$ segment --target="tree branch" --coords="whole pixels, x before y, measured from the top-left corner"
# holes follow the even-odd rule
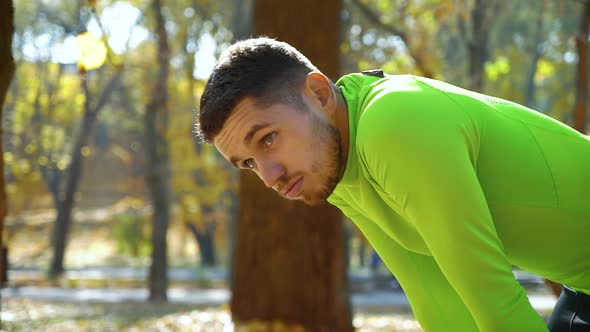
[[[410,56],[414,60],[415,66],[422,74],[422,75],[430,78],[434,77],[434,73],[428,66],[422,55],[413,48],[411,46],[408,39],[408,34],[394,26],[383,22],[380,17],[379,14],[358,0],[351,0],[371,22],[383,30],[397,36],[402,40],[406,47]],[[402,13],[406,11],[405,5],[401,10]]]
[[[115,70],[116,70],[99,97],[98,101],[91,110],[92,113],[98,113],[105,105],[108,99],[115,88],[118,84],[120,78],[123,71],[123,66],[117,66]]]
[[[361,12],[374,24],[385,31],[389,32],[394,35],[399,36],[406,45],[408,45],[406,32],[399,29],[394,26],[384,23],[381,19],[378,13],[377,13],[367,6],[358,0],[351,0],[354,5],[358,7]]]

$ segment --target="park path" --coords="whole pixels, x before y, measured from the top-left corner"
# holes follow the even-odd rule
[[[36,269],[17,269],[9,271],[10,284],[0,291],[1,298],[25,298],[47,300],[94,302],[104,302],[109,303],[131,301],[145,301],[148,297],[148,291],[144,288],[118,287],[110,287],[109,284],[116,284],[115,280],[147,280],[147,269],[137,268],[116,268],[97,268],[71,269],[66,272],[64,278],[75,280],[104,280],[107,284],[103,287],[94,287],[90,288],[80,287],[73,288],[67,287],[35,286],[34,280],[42,280],[44,276],[44,271]],[[221,269],[211,269],[201,270],[182,268],[170,268],[169,277],[172,283],[168,293],[170,302],[194,304],[196,306],[219,306],[229,303],[231,294],[227,288],[218,286],[224,284],[227,273]],[[386,276],[380,276],[377,280],[377,284],[371,277],[370,273],[361,271],[354,271],[349,274],[351,293],[351,304],[356,310],[363,309],[378,309],[406,311],[410,311],[409,304],[405,295],[391,278]],[[540,311],[550,311],[555,304],[556,300],[552,295],[543,290],[543,281],[538,276],[519,271],[515,271],[516,278],[529,290],[529,298],[534,308]],[[212,286],[205,289],[189,286],[199,280],[207,280]],[[175,286],[173,282],[188,283],[187,285]]]
[[[79,302],[94,302],[111,303],[131,301],[146,301],[148,294],[147,289],[129,288],[94,288],[90,289],[51,287],[24,286],[1,289],[1,298],[25,298],[43,300],[53,300]],[[409,304],[403,292],[399,290],[377,290],[351,294],[351,305],[357,309],[390,309],[398,311],[410,311]],[[229,303],[230,293],[228,289],[187,289],[174,287],[168,290],[169,301],[175,303],[188,303],[200,307],[220,306]],[[534,308],[539,311],[551,310],[555,304],[556,300],[553,296],[546,294],[530,294],[529,299]]]

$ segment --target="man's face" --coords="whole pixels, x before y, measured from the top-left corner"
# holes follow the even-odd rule
[[[264,109],[258,108],[252,98],[245,98],[235,108],[214,140],[214,144],[223,156],[238,168],[252,170],[261,178],[265,185],[273,189],[285,198],[302,200],[309,205],[315,205],[325,201],[334,189],[343,174],[341,136],[337,129],[330,123],[328,118],[310,102],[306,101],[307,109],[301,110],[292,105],[276,104]]]

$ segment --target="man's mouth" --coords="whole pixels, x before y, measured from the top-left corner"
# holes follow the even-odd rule
[[[303,177],[300,177],[289,186],[282,192],[282,195],[288,198],[295,198],[300,193],[302,184]]]

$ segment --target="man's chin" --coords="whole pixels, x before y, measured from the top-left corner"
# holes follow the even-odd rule
[[[293,197],[293,198],[285,196],[279,193],[279,196],[285,199],[292,201],[300,201],[304,203],[305,205],[310,206],[318,206],[327,203],[327,196],[330,196],[325,194],[321,195],[315,195],[315,197],[312,197],[308,195],[304,194],[301,196]]]
[[[313,207],[321,205],[327,202],[327,200],[325,199],[312,199],[305,197],[298,197],[292,198],[284,196],[279,194],[279,196],[283,198],[284,199],[291,201],[299,201],[308,206]]]
[[[325,200],[313,199],[308,199],[304,197],[299,197],[291,198],[284,196],[280,196],[287,200],[294,201],[298,201],[303,203],[308,206],[316,206],[320,205],[325,202]]]

